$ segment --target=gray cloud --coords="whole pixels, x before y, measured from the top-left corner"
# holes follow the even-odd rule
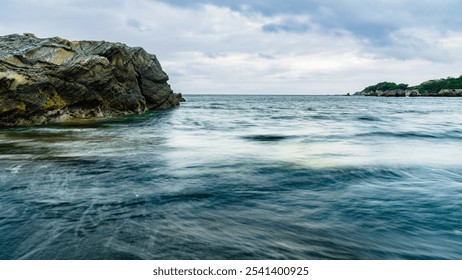
[[[301,22],[294,20],[286,20],[283,22],[266,24],[262,26],[262,31],[270,33],[285,32],[304,33],[308,32],[311,28],[309,24],[305,22]]]
[[[462,7],[462,2],[455,0],[402,1],[375,1],[353,0],[344,1],[334,0],[293,0],[289,1],[271,0],[189,0],[163,0],[167,3],[182,6],[189,6],[207,3],[230,8],[237,11],[259,13],[269,16],[280,15],[305,15],[310,17],[313,22],[324,28],[328,33],[330,29],[341,29],[349,32],[375,46],[392,45],[391,34],[404,27],[423,26],[437,28],[443,30],[459,30],[462,25],[462,18],[460,14]],[[272,23],[262,27],[265,32],[305,32],[310,28],[307,24],[291,22]]]
[[[137,20],[132,18],[128,18],[127,21],[127,25],[131,27],[133,27],[137,29],[141,29],[141,23]]]
[[[276,59],[276,57],[271,55],[262,53],[258,53],[258,55],[260,58],[274,60]]]

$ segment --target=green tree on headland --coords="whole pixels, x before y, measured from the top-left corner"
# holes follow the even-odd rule
[[[368,93],[372,93],[378,91],[376,90],[383,91],[388,91],[395,90],[399,89],[404,90],[408,89],[413,90],[417,90],[421,93],[427,93],[429,94],[434,93],[438,93],[442,90],[449,89],[462,89],[462,75],[457,78],[449,77],[445,79],[431,80],[423,83],[419,85],[410,87],[406,84],[398,84],[391,82],[382,82],[375,85],[369,86],[364,89],[363,92]]]
[[[363,92],[368,92],[366,93],[373,92],[374,92],[378,90],[383,91],[387,91],[400,89],[405,90],[408,88],[408,84],[397,84],[393,82],[382,82],[375,85],[369,86],[364,89]]]
[[[414,89],[414,88],[418,90],[423,93],[437,93],[441,90],[446,89],[462,89],[462,74],[461,76],[457,78],[449,77],[445,79],[433,80],[428,81],[421,84],[412,88]]]

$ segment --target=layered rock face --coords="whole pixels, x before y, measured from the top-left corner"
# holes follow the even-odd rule
[[[101,41],[70,41],[57,37],[44,39],[40,39],[31,34],[18,35],[0,36],[0,126],[11,126],[34,125],[63,121],[76,118],[109,117],[133,114],[140,114],[151,109],[164,109],[178,106],[183,99],[181,95],[172,91],[168,82],[168,76],[162,69],[155,55],[150,54],[141,48],[132,48],[120,43],[113,43]]]

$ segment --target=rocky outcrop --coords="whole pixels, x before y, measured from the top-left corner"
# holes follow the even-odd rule
[[[181,95],[173,92],[167,82],[169,78],[163,70],[155,55],[150,54],[141,48],[128,47],[124,44],[101,41],[69,41],[58,37],[43,39],[38,38],[31,34],[18,35],[0,36],[0,126],[11,126],[34,125],[63,121],[76,118],[109,117],[132,114],[140,114],[151,109],[164,109],[178,106],[183,99]]]
[[[462,97],[462,89],[443,89],[438,92],[439,97],[440,96],[453,97]]]
[[[388,97],[399,97],[410,96],[410,91],[401,89],[396,89],[392,90],[384,91],[380,90],[376,90],[371,92],[357,92],[353,95],[358,96],[369,96]]]
[[[395,90],[384,91],[378,90],[370,92],[356,92],[353,96],[368,96],[389,97],[462,97],[462,89],[443,89],[438,92],[434,93],[422,92],[416,89],[412,89],[404,90],[399,89]]]

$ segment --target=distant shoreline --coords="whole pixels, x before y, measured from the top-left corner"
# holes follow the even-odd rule
[[[352,94],[355,96],[372,96],[395,97],[415,97],[419,96],[424,97],[462,97],[462,75],[457,78],[450,77],[443,79],[432,80],[424,82],[419,85],[410,87],[408,84],[397,84],[393,82],[383,82],[370,86],[359,92]]]

